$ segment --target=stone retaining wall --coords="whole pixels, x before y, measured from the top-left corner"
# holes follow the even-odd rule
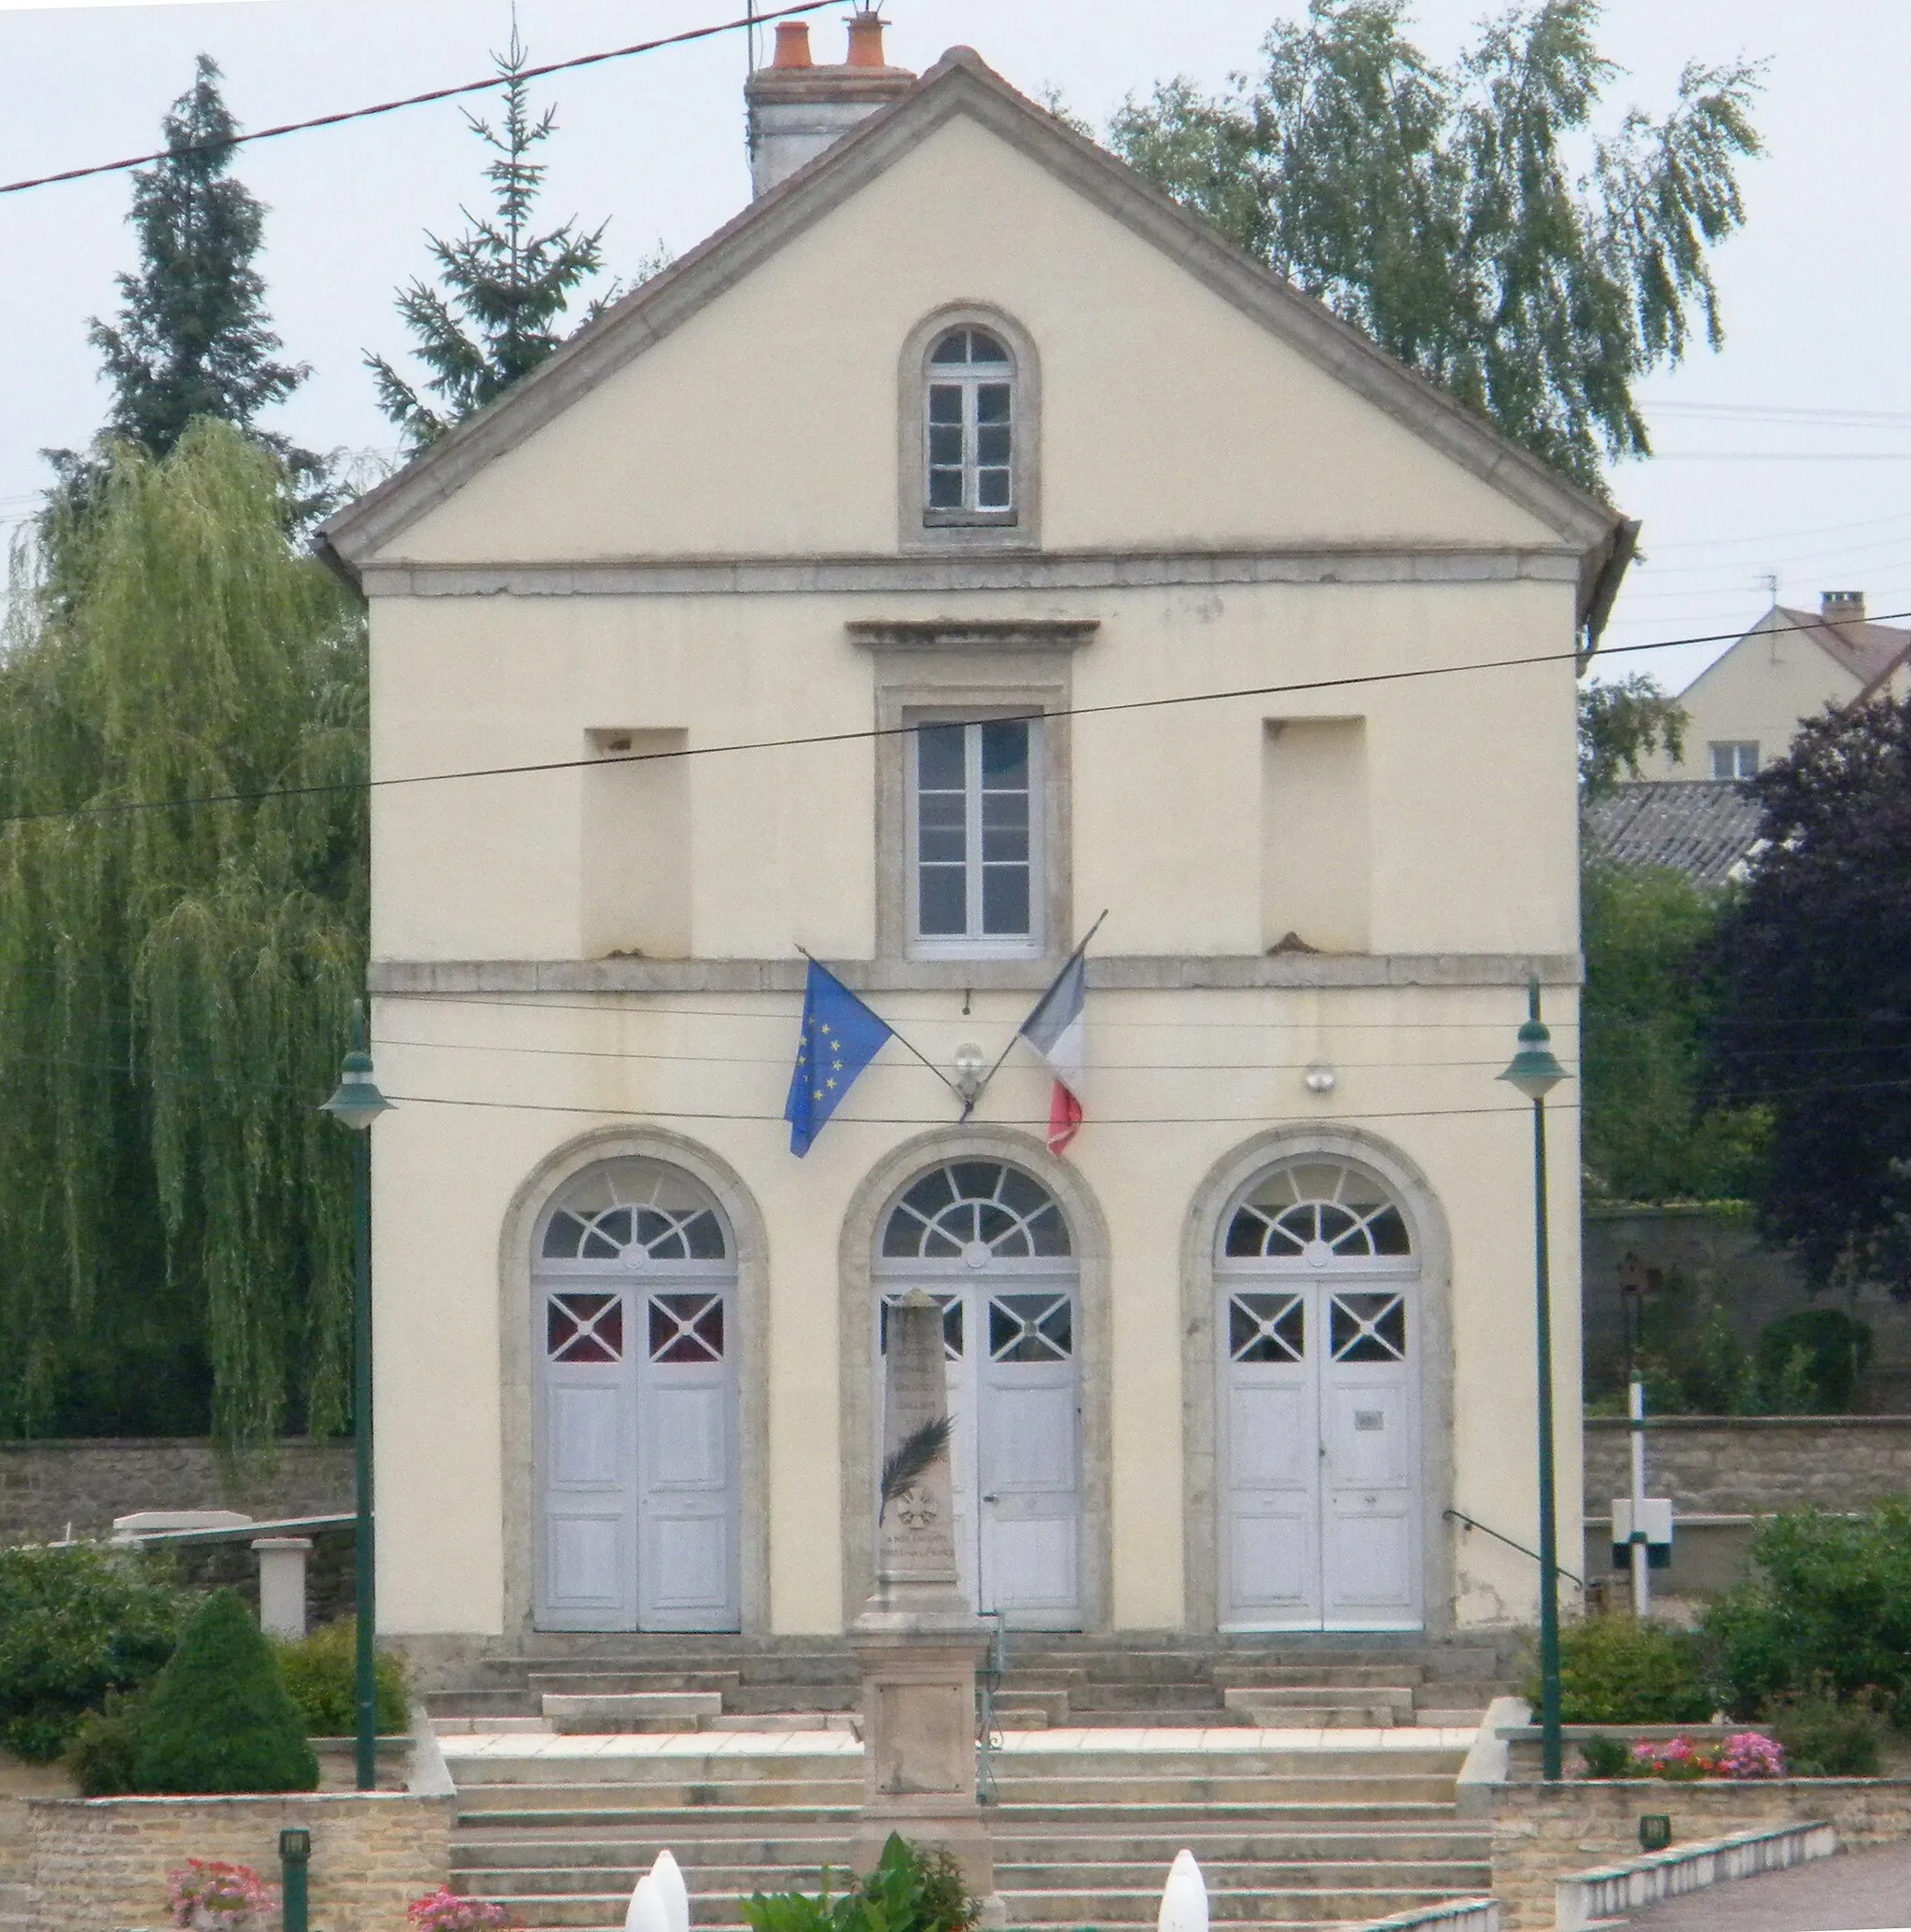
[[[311,1922],[328,1932],[390,1932],[403,1926],[405,1905],[446,1882],[454,1798],[408,1793],[28,1800],[35,1932],[105,1932],[111,1927],[160,1927],[169,1924],[166,1875],[194,1856],[244,1862],[274,1884],[279,1878],[278,1832],[285,1826],[306,1826],[312,1833]]]
[[[1836,1828],[1843,1847],[1853,1849],[1911,1836],[1911,1779],[1799,1779],[1765,1782],[1708,1781],[1687,1785],[1656,1780],[1582,1781],[1555,1785],[1501,1785],[1493,1788],[1492,1889],[1502,1907],[1507,1932],[1538,1932],[1554,1925],[1556,1883],[1568,1875],[1639,1856],[1639,1817],[1648,1814],[1670,1814],[1676,1845],[1778,1826],[1826,1822]]]
[[[1755,1514],[1807,1507],[1848,1509],[1911,1492],[1911,1415],[1814,1418],[1663,1418],[1650,1424],[1647,1434],[1647,1494],[1673,1498],[1676,1517],[1694,1514]],[[1585,1503],[1587,1513],[1604,1515],[1611,1498],[1630,1493],[1628,1427],[1624,1418],[1587,1418],[1584,1438]]]
[[[210,1441],[191,1439],[97,1439],[28,1441],[0,1440],[0,1544],[61,1537],[70,1525],[76,1535],[104,1534],[117,1516],[147,1509],[230,1508],[261,1519],[335,1513],[353,1508],[353,1448],[349,1440],[292,1439],[280,1443],[272,1458],[223,1459]]]

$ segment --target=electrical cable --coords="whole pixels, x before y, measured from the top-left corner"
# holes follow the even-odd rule
[[[384,115],[413,106],[436,103],[508,85],[511,80],[527,80],[700,40],[785,18],[808,14],[832,4],[834,0],[801,0],[796,4],[603,51],[521,69],[515,74],[437,89],[357,108],[235,134],[228,140],[183,144],[161,150],[0,185],[1,196],[145,166],[196,153],[216,153],[278,137]]]
[[[0,814],[0,827],[45,821],[66,821],[145,812],[163,812],[354,792],[755,752],[860,743],[914,734],[923,727],[914,723],[626,754],[618,753],[552,760],[194,796],[174,799],[132,799],[72,808],[56,808]],[[1573,648],[1458,664],[1419,666],[1325,678],[1061,707],[1050,711],[992,715],[992,722],[1076,718],[1143,712],[1210,702],[1273,697],[1500,670],[1582,662],[1582,652]],[[1713,642],[1738,642],[1747,632],[1735,631],[1606,647],[1601,657]],[[1774,627],[1758,634],[1765,637],[1820,628],[1819,619],[1806,624]],[[1882,623],[1911,617],[1911,609],[1880,614],[1870,621]]]

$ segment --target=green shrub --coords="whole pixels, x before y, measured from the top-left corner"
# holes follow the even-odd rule
[[[137,1727],[133,1771],[141,1792],[178,1794],[311,1790],[318,1784],[318,1768],[295,1706],[283,1683],[272,1650],[242,1600],[231,1590],[214,1592],[188,1624],[175,1652],[151,1687],[147,1707]]]
[[[1691,1633],[1625,1614],[1607,1614],[1563,1626],[1560,1636],[1562,1722],[1640,1725],[1704,1722],[1713,1708],[1702,1670],[1702,1651]],[[1523,1693],[1537,1709],[1541,1698],[1537,1669],[1523,1688]]]
[[[818,1899],[801,1893],[754,1895],[741,1905],[744,1917],[753,1932],[969,1932],[979,1917],[980,1902],[967,1893],[957,1863],[945,1849],[918,1847],[892,1832],[876,1868],[833,1902],[827,1889]]]
[[[1819,1692],[1807,1692],[1776,1701],[1769,1711],[1771,1733],[1785,1749],[1791,1775],[1865,1778],[1880,1774],[1882,1724],[1866,1703],[1840,1702]]]
[[[1838,1309],[1806,1309],[1778,1318],[1761,1330],[1754,1347],[1759,1379],[1775,1412],[1841,1413],[1849,1411],[1858,1383],[1869,1363],[1872,1342],[1871,1327]]]
[[[1882,1710],[1896,1723],[1911,1722],[1911,1504],[1894,1500],[1850,1519],[1810,1510],[1773,1518],[1752,1538],[1751,1577],[1713,1600],[1703,1617],[1702,1634],[1728,1706],[1737,1715],[1751,1716],[1789,1696],[1817,1692],[1849,1703],[1876,1691]]]
[[[133,1692],[109,1691],[102,1710],[84,1714],[61,1756],[82,1797],[125,1796],[137,1792],[135,1763],[139,1725],[148,1698],[145,1689]]]
[[[1594,1737],[1579,1741],[1578,1746],[1584,1762],[1584,1774],[1587,1778],[1606,1780],[1625,1778],[1634,1774],[1634,1766],[1629,1744],[1625,1740],[1608,1737]]]
[[[356,1619],[348,1618],[327,1625],[300,1640],[274,1642],[282,1679],[300,1715],[308,1737],[354,1735],[357,1730]],[[404,1733],[410,1718],[404,1660],[396,1654],[380,1653],[375,1661],[376,1727],[381,1734]]]
[[[150,1680],[171,1655],[192,1600],[167,1581],[160,1566],[135,1550],[84,1544],[0,1549],[0,1743],[25,1758],[44,1762],[55,1758],[74,1734],[86,1712],[101,1708],[110,1691],[131,1689]]]

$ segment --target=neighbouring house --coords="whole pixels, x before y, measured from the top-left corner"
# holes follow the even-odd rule
[[[918,1288],[945,1308],[959,1539],[969,1589],[1013,1625],[1063,1632],[1447,1631],[1532,1617],[1537,1529],[1531,1108],[1499,1081],[1537,975],[1562,1056],[1573,1056],[1578,986],[1574,649],[1611,606],[1633,531],[956,49],[920,77],[883,64],[878,22],[860,16],[848,65],[812,65],[800,22],[749,85],[756,200],[737,219],[611,309],[505,397],[326,525],[324,547],[370,600],[374,1031],[379,1082],[398,1105],[374,1131],[379,1620],[421,1650],[521,1647],[533,1632],[741,1631],[770,1641],[839,1634],[871,1588],[882,1308]],[[799,1159],[784,1118],[806,980],[806,949],[901,1033]],[[1087,963],[1080,1134],[1051,1151],[1052,1075],[1016,1033],[1105,909]],[[1559,1413],[1577,1413],[1577,1117],[1554,1110],[1551,1216]],[[1579,1547],[1579,1432],[1560,1430],[1561,1547]],[[950,1088],[1007,1056],[969,1113]],[[1512,1541],[1461,1536],[1457,1509]]]
[[[1762,813],[1754,792],[1738,780],[1695,780],[1624,781],[1586,802],[1583,813],[1583,836],[1592,851],[1619,866],[1676,869],[1702,885],[1718,886],[1741,878],[1758,841]]]
[[[1678,695],[1688,716],[1682,758],[1675,762],[1660,751],[1641,763],[1647,780],[1723,781],[1749,778],[1785,754],[1802,719],[1862,701],[1903,680],[1911,631],[1867,620],[1863,591],[1826,591],[1818,614],[1777,605]]]

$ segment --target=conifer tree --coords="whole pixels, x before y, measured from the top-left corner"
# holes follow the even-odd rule
[[[92,321],[89,338],[101,353],[115,395],[105,431],[163,458],[197,416],[211,415],[250,431],[259,410],[290,396],[311,371],[272,359],[282,345],[266,314],[263,282],[253,264],[262,242],[264,206],[229,173],[237,126],[220,96],[218,66],[202,53],[192,86],[174,102],[162,125],[167,157],[135,174],[132,222],[139,234],[140,271],[117,277],[123,302],[118,324]]]
[[[415,356],[425,366],[425,396],[382,356],[367,354],[383,410],[415,449],[429,444],[547,358],[570,333],[564,326],[571,297],[601,269],[604,225],[580,233],[575,218],[544,233],[534,232],[535,210],[546,168],[530,157],[555,128],[554,106],[533,119],[526,77],[527,53],[514,25],[508,51],[493,59],[505,86],[504,115],[499,128],[467,112],[467,122],[493,155],[483,170],[493,192],[495,209],[487,220],[462,210],[470,227],[465,235],[447,241],[426,231],[427,243],[439,271],[439,288],[416,279],[397,298],[398,313],[416,339]]]
[[[213,1593],[188,1623],[174,1655],[157,1676],[137,1723],[133,1772],[139,1792],[155,1794],[258,1793],[315,1790],[319,1770],[297,1707],[286,1690],[272,1649],[237,1592],[226,1588]]]

